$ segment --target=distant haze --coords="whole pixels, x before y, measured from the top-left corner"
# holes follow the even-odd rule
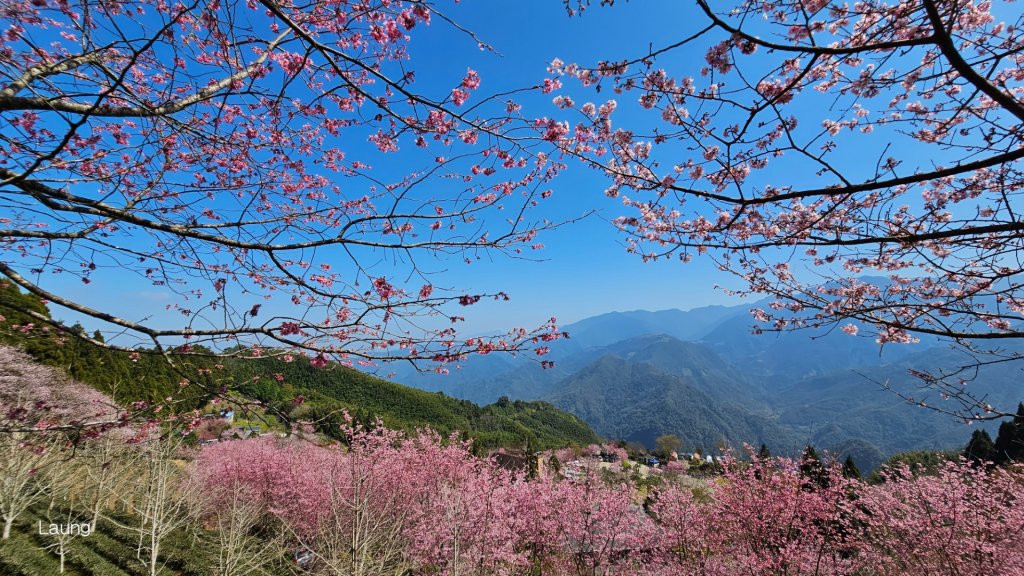
[[[972,429],[953,418],[910,405],[877,384],[881,381],[907,393],[920,395],[919,382],[908,373],[909,368],[953,367],[966,358],[937,341],[881,347],[871,338],[850,336],[838,330],[753,334],[752,303],[739,306],[711,306],[685,310],[613,312],[590,317],[566,326],[571,338],[552,343],[550,357],[556,367],[543,371],[533,359],[496,355],[475,357],[447,376],[401,371],[394,377],[395,381],[484,403],[506,396],[515,399],[545,399],[579,416],[607,438],[637,441],[652,447],[654,438],[667,433],[679,435],[687,449],[717,450],[721,447],[766,444],[777,454],[795,454],[808,443],[839,456],[851,455],[867,471],[895,452],[917,449],[959,449],[966,443]],[[1015,406],[1019,369],[1011,363],[989,368],[973,386],[988,394],[993,404]],[[926,401],[943,402],[933,393]]]

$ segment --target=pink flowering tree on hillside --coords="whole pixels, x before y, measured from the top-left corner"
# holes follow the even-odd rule
[[[849,543],[848,525],[849,509],[856,488],[855,483],[843,479],[838,465],[824,470],[817,483],[809,482],[798,463],[789,459],[755,459],[750,463],[727,460],[724,476],[708,482],[703,488],[669,482],[655,492],[649,511],[658,524],[657,563],[668,573],[717,574],[855,574],[857,567],[849,558],[853,548]]]
[[[15,522],[33,506],[53,495],[54,485],[68,480],[68,459],[79,449],[93,447],[94,439],[105,430],[124,425],[120,411],[111,399],[84,384],[72,380],[57,370],[35,364],[27,355],[8,346],[0,346],[0,519],[3,525],[0,539],[8,539]]]
[[[527,562],[526,555],[516,546],[517,540],[515,517],[520,511],[512,494],[523,479],[500,467],[491,459],[473,457],[468,443],[458,441],[454,435],[445,442],[434,433],[422,430],[417,437],[406,441],[402,446],[399,467],[404,473],[403,501],[408,509],[408,526],[406,532],[409,542],[408,554],[416,563],[446,575],[494,575],[520,573]]]
[[[216,520],[240,504],[238,494],[244,495],[242,504],[254,503],[266,513],[265,521],[274,523],[295,543],[312,551],[320,565],[333,574],[390,575],[415,565],[442,574],[507,574],[525,565],[525,555],[516,547],[514,487],[526,485],[489,460],[473,457],[468,445],[451,438],[446,441],[428,429],[413,438],[380,426],[373,428],[345,427],[350,447],[321,447],[302,441],[267,438],[222,443],[204,448],[190,474],[206,496],[203,506],[207,519]]]
[[[74,435],[87,426],[86,437],[93,438],[99,436],[102,431],[114,427],[124,427],[123,410],[119,408],[114,400],[84,383],[74,381],[59,370],[37,364],[26,354],[10,346],[0,345],[0,432],[64,432]]]
[[[738,466],[736,462],[727,464],[724,481],[712,489],[713,503],[709,505],[707,544],[718,553],[709,563],[715,568],[711,573],[728,574],[744,569],[763,574],[817,575],[826,574],[854,574],[855,570],[847,558],[848,545],[844,526],[853,489],[852,483],[842,477],[841,468],[834,463],[809,477],[803,473],[799,462],[783,458],[771,459],[756,459],[750,466]]]
[[[913,476],[906,466],[887,472],[884,484],[869,487],[860,492],[855,514],[850,517],[859,550],[857,561],[867,572],[884,576],[911,573],[941,575],[1015,575],[1024,573],[1024,509],[1021,505],[1024,483],[1020,468],[989,472],[983,467],[963,461],[948,463],[934,475]]]
[[[330,449],[317,446],[309,442],[291,439],[283,440],[268,436],[248,441],[229,441],[205,447],[195,461],[191,473],[197,485],[203,486],[206,494],[203,504],[205,510],[218,513],[229,508],[236,494],[243,493],[247,499],[257,502],[290,533],[301,539],[314,537],[329,512],[325,503],[330,500],[330,489],[326,481],[333,466],[334,454]]]
[[[772,330],[817,327],[870,334],[880,343],[910,342],[924,335],[943,337],[982,353],[977,362],[999,361],[1020,355],[998,350],[1000,341],[1024,336],[1024,281],[1019,264],[1024,227],[1019,217],[1024,136],[1024,35],[1019,7],[1013,3],[966,0],[873,0],[857,3],[805,0],[711,2],[696,0],[687,8],[694,25],[680,32],[678,42],[637,54],[612,54],[599,64],[553,62],[551,81],[566,86],[554,100],[573,121],[559,141],[564,152],[603,172],[609,182],[604,194],[622,202],[626,212],[614,222],[627,235],[629,250],[646,260],[708,258],[740,280],[739,294],[768,297],[771,306],[753,311],[760,326]],[[964,402],[946,410],[968,418],[1000,416],[982,401],[965,395],[960,379],[970,372],[951,374],[936,371],[917,375]],[[570,13],[589,7],[590,0],[566,0]],[[689,67],[693,54],[703,55],[703,62]]]
[[[348,428],[349,446],[316,446],[308,442],[267,437],[205,446],[191,468],[192,491],[200,496],[205,525],[257,527],[246,534],[286,534],[286,548],[308,547],[322,573],[384,576],[408,570],[418,574],[674,575],[730,576],[735,575],[980,574],[1021,575],[1024,525],[1020,496],[1024,478],[1020,467],[994,468],[952,463],[933,475],[914,476],[907,468],[891,470],[879,486],[845,478],[835,463],[812,468],[790,459],[753,458],[751,463],[727,459],[722,476],[702,481],[668,477],[653,489],[588,472],[573,478],[528,480],[496,467],[491,460],[474,457],[463,443],[426,431],[414,438],[382,428]],[[236,550],[260,550],[259,542],[242,538]]]
[[[287,0],[42,2],[14,0],[0,10],[0,200],[0,273],[20,288],[46,300],[59,318],[64,311],[85,315],[119,336],[95,344],[130,349],[136,344],[188,352],[242,345],[238,354],[257,356],[297,349],[321,365],[332,359],[352,363],[393,359],[445,363],[475,352],[519,350],[558,336],[552,325],[483,338],[459,339],[454,328],[468,306],[486,298],[508,299],[508,295],[469,293],[435,284],[433,273],[454,262],[472,262],[483,253],[529,254],[538,232],[552,225],[534,213],[559,165],[506,130],[519,109],[515,101],[482,95],[482,78],[473,69],[420,92],[407,47],[424,26],[452,26],[453,34],[463,32],[430,2],[322,0],[298,3]],[[181,322],[87,304],[83,290],[120,288],[130,274],[132,285],[150,286],[170,297],[165,309]],[[28,308],[37,326],[67,327]],[[481,44],[466,31],[467,47]]]
[[[541,479],[531,483],[530,493],[520,507],[519,528],[520,547],[530,552],[533,563],[545,573],[585,576],[638,574],[649,561],[656,544],[654,523],[635,499],[634,487],[625,483],[604,481],[596,471],[589,470],[577,479]]]

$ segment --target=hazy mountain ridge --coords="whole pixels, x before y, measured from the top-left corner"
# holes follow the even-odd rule
[[[640,442],[653,447],[656,436],[672,432],[682,439],[686,448],[709,448],[728,445],[736,446],[744,442],[770,442],[788,451],[798,448],[799,439],[776,424],[773,418],[752,412],[738,404],[713,397],[694,384],[694,374],[679,376],[660,370],[653,365],[608,354],[598,359],[575,374],[559,383],[559,390],[546,398],[555,405],[582,418],[599,433],[608,437]]]
[[[854,453],[866,470],[894,452],[913,449],[948,449],[962,447],[971,430],[949,417],[909,405],[874,382],[884,382],[915,397],[921,393],[907,369],[958,366],[957,353],[930,340],[916,345],[877,345],[871,337],[851,337],[837,329],[755,334],[749,309],[764,306],[766,301],[731,307],[714,306],[687,311],[676,310],[619,312],[600,315],[564,327],[571,337],[551,346],[555,369],[543,370],[533,362],[519,358],[474,359],[452,376],[427,379],[433,389],[487,403],[504,394],[512,398],[547,400],[585,419],[600,435],[648,442],[661,433],[676,433],[691,447],[710,449],[725,439],[730,444],[767,442],[776,453],[786,453],[810,442],[826,450]],[[1007,363],[985,371],[989,397],[1011,405],[1017,403],[1019,368]],[[414,378],[399,380],[419,387],[425,381]],[[927,400],[939,402],[934,393]]]

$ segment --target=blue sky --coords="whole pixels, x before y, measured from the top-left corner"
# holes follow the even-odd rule
[[[555,181],[553,198],[538,215],[554,220],[569,219],[593,210],[594,216],[539,237],[546,249],[528,254],[533,260],[512,260],[499,254],[466,265],[459,259],[429,263],[425,267],[437,272],[434,283],[470,292],[508,292],[511,302],[483,303],[466,311],[465,333],[500,331],[514,326],[535,327],[554,315],[562,324],[611,310],[689,308],[718,303],[737,303],[712,286],[734,281],[731,277],[716,271],[706,259],[684,265],[677,262],[645,263],[624,251],[623,240],[608,221],[623,212],[619,203],[604,196],[606,180],[597,172],[570,161],[569,170]],[[476,49],[473,40],[436,17],[430,27],[417,27],[412,33],[410,66],[417,74],[416,90],[441,98],[464,77],[467,67],[477,69],[483,80],[477,95],[500,92],[539,83],[547,74],[546,67],[554,57],[589,65],[606,58],[632,57],[674,41],[686,32],[687,12],[695,9],[682,3],[633,1],[610,8],[592,8],[582,17],[569,18],[559,0],[472,0],[447,6],[445,14],[495,48],[497,53]],[[72,280],[61,287],[65,296],[137,321],[151,314],[157,325],[180,326],[181,317],[162,311],[175,298],[141,279],[110,271],[87,285]],[[564,115],[550,105],[551,94],[522,98],[528,116]],[[694,59],[694,66],[702,63],[703,53],[675,55]],[[351,143],[360,152],[369,146],[365,143]],[[71,321],[78,319],[66,312],[57,315]],[[614,95],[581,94],[602,99]],[[82,320],[90,330],[95,322]]]
[[[710,262],[699,258],[688,264],[664,261],[647,264],[624,250],[623,238],[607,220],[623,214],[621,203],[603,196],[608,182],[597,172],[570,161],[568,170],[555,181],[553,200],[543,212],[553,218],[571,218],[593,209],[596,215],[542,236],[545,250],[530,254],[541,261],[511,261],[500,256],[468,266],[453,262],[444,279],[473,291],[507,291],[513,299],[507,303],[480,305],[467,320],[468,330],[504,329],[511,325],[533,326],[553,315],[563,324],[612,310],[690,308],[713,304],[741,303],[714,289],[715,284],[736,286],[732,276],[717,271]],[[421,90],[434,80],[451,87],[470,65],[481,73],[483,93],[500,92],[537,83],[547,76],[546,67],[553,58],[582,64],[642,55],[649,49],[677,41],[687,30],[687,15],[696,8],[683,2],[643,1],[620,2],[611,8],[593,7],[582,16],[570,18],[559,0],[491,1],[466,1],[447,10],[447,15],[475,33],[499,53],[457,49],[472,43],[455,35],[456,58],[452,56],[453,36],[451,29],[435,21],[427,30],[416,30],[409,48]],[[550,106],[551,94],[525,100],[531,116],[566,116]],[[702,63],[704,53],[676,54]],[[606,98],[615,96],[580,93],[580,98]]]

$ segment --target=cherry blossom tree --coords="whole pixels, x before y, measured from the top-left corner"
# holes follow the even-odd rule
[[[714,528],[711,521],[709,498],[702,502],[695,487],[671,483],[659,490],[650,508],[652,515],[658,523],[657,540],[659,544],[658,563],[670,570],[690,574],[704,574],[709,572],[711,568],[710,563],[716,550],[709,546],[710,535]]]
[[[112,399],[85,384],[73,380],[58,370],[35,363],[30,356],[9,346],[0,346],[0,407],[4,414],[0,417],[0,432],[20,433],[37,432],[57,432],[71,435],[76,434],[84,428],[91,428],[90,435],[98,435],[101,430],[121,424],[121,411]]]
[[[944,575],[1020,574],[1024,567],[1024,514],[1020,499],[1024,485],[1020,470],[988,472],[984,467],[962,461],[948,463],[934,475],[913,476],[906,466],[887,471],[884,483],[860,491],[855,515],[851,516],[852,532],[857,538],[858,560],[868,572],[881,575],[914,573]]]
[[[819,575],[889,574],[1020,574],[1024,511],[1019,504],[1023,477],[1019,468],[990,469],[965,463],[951,464],[932,475],[915,475],[907,468],[891,470],[879,486],[844,477],[834,461],[810,475],[798,460],[752,456],[750,463],[727,458],[722,476],[705,480],[668,476],[645,497],[639,485],[587,471],[573,478],[527,480],[495,467],[491,460],[474,457],[466,445],[425,430],[416,438],[382,428],[347,427],[348,449],[288,439],[262,438],[206,446],[189,471],[195,492],[203,494],[206,523],[242,505],[268,530],[286,533],[294,546],[313,551],[320,574],[392,574],[403,570],[428,574],[673,575],[796,574]]]
[[[753,311],[763,329],[819,327],[873,335],[879,343],[911,342],[925,335],[951,339],[990,362],[1020,357],[999,343],[1024,336],[1024,281],[1019,263],[1024,226],[1019,217],[1024,99],[1024,36],[1019,8],[1011,3],[967,0],[874,0],[854,3],[808,0],[710,2],[695,0],[689,11],[696,23],[679,33],[678,42],[633,55],[614,55],[594,65],[553,62],[549,83],[565,87],[554,100],[576,119],[563,125],[556,139],[564,151],[599,170],[608,178],[607,196],[620,199],[627,213],[614,221],[627,236],[628,249],[646,260],[677,259],[686,262],[703,253],[741,282],[735,293],[767,297],[771,305]],[[970,418],[1001,416],[980,399],[965,397],[961,382],[970,372],[945,373],[935,370],[917,375],[964,400],[963,407],[949,410]],[[566,1],[570,14],[588,7],[590,1]],[[596,89],[581,98],[577,85]],[[692,67],[694,53],[704,61]]]
[[[409,543],[406,532],[411,509],[408,492],[402,491],[407,479],[417,475],[414,468],[406,468],[400,447],[402,435],[384,428],[380,422],[372,431],[348,421],[343,428],[349,443],[349,451],[333,450],[322,452],[328,459],[322,470],[327,489],[321,496],[324,500],[317,505],[324,511],[314,531],[296,534],[301,545],[313,553],[322,572],[331,574],[361,576],[382,576],[404,572],[411,564],[407,554]]]
[[[0,275],[46,301],[53,310],[89,316],[113,336],[95,344],[129,349],[139,342],[160,351],[197,352],[240,345],[243,356],[298,350],[324,365],[330,357],[348,363],[395,359],[449,363],[469,353],[517,350],[557,336],[553,324],[491,337],[460,339],[452,325],[462,320],[463,308],[486,298],[509,299],[504,293],[476,294],[445,287],[434,275],[453,263],[474,261],[486,252],[516,255],[537,247],[535,234],[553,225],[530,211],[546,197],[544,185],[561,167],[509,129],[520,107],[505,96],[485,97],[479,89],[484,80],[472,68],[445,87],[417,89],[407,47],[422,26],[448,26],[474,49],[483,44],[427,1],[328,0],[300,3],[287,0],[45,2],[14,0],[0,11],[0,117],[5,129],[0,146]],[[87,305],[77,284],[122,282],[129,275],[172,297],[166,310],[182,319],[179,326],[150,314]],[[38,324],[67,329],[59,322],[27,308]]]
[[[754,573],[759,574],[854,574],[858,566],[849,560],[850,546],[843,530],[846,525],[848,503],[853,484],[843,480],[838,466],[832,466],[827,473],[830,481],[827,487],[807,483],[796,461],[786,459],[763,458],[744,464],[731,459],[726,464],[724,476],[701,487],[670,482],[656,491],[650,509],[659,529],[656,561],[669,573],[718,574]]]
[[[305,441],[264,437],[245,441],[228,441],[205,447],[193,464],[191,472],[194,485],[204,486],[209,495],[201,508],[204,514],[226,510],[232,505],[234,495],[240,492],[277,518],[286,530],[301,539],[313,538],[329,512],[330,488],[323,480],[333,457],[329,450]]]
[[[514,486],[527,485],[489,460],[473,457],[469,445],[454,438],[444,439],[428,429],[411,438],[378,425],[371,429],[349,425],[343,430],[349,441],[348,449],[315,446],[307,442],[285,441],[269,438],[223,443],[205,448],[192,471],[197,486],[209,487],[211,495],[241,492],[279,520],[298,545],[311,551],[326,573],[375,575],[392,574],[407,566],[420,566],[444,574],[505,574],[525,564],[525,555],[516,547]],[[233,498],[225,497],[220,504],[215,497],[207,506],[208,510],[229,509]]]
[[[526,555],[518,548],[514,520],[517,514],[516,499],[512,496],[514,483],[524,481],[499,467],[493,460],[473,457],[469,443],[457,441],[454,436],[444,442],[434,433],[422,431],[417,437],[406,442],[402,453],[406,456],[400,464],[402,470],[419,470],[419,474],[406,474],[405,493],[410,512],[406,532],[409,543],[409,555],[419,563],[437,569],[439,573],[452,576],[463,575],[513,574],[527,564]]]
[[[56,370],[33,363],[27,355],[7,346],[0,346],[0,516],[3,520],[2,539],[7,539],[15,520],[31,507],[47,497],[55,481],[66,475],[65,464],[79,438],[80,425],[85,423],[113,425],[118,419],[111,400],[93,389],[72,380]],[[98,426],[90,429],[90,434],[102,428]]]
[[[718,553],[712,561],[718,573],[727,574],[741,568],[764,574],[852,574],[856,571],[848,560],[842,527],[847,512],[851,483],[842,477],[841,468],[834,463],[809,478],[819,480],[812,483],[797,461],[778,458],[765,460],[756,460],[750,466],[738,466],[735,461],[726,466],[725,482],[714,488],[709,512],[707,541]]]
[[[531,484],[532,503],[523,509],[521,536],[524,548],[530,551],[536,564],[549,569],[554,573],[587,576],[639,573],[654,549],[656,532],[654,523],[634,500],[634,487],[625,483],[606,483],[595,470],[587,470],[579,478],[559,480],[541,479]]]

